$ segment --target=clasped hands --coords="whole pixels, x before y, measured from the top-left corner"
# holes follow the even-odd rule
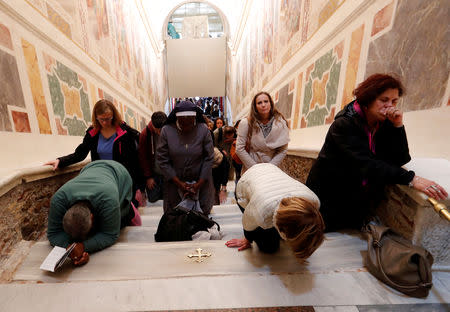
[[[84,251],[84,244],[82,243],[76,243],[76,244],[69,256],[73,262],[74,266],[80,266],[86,264],[89,260],[89,255],[88,253]],[[69,245],[67,248],[71,247]]]
[[[177,177],[173,177],[173,181],[177,186],[183,193],[184,197],[191,197],[196,195],[198,191],[202,186],[205,182],[205,180],[204,179],[200,179],[195,183],[190,183],[182,181]]]

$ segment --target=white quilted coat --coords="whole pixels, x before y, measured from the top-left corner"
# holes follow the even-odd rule
[[[253,166],[244,173],[238,183],[236,189],[236,194],[238,202],[245,210],[242,221],[244,229],[248,231],[254,230],[259,226],[265,229],[274,227],[273,217],[279,206],[279,204],[283,198],[292,197],[300,197],[312,202],[319,210],[320,202],[317,196],[305,185],[289,176],[276,166],[269,163],[261,163]]]

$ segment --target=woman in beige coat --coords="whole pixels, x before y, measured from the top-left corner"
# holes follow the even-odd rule
[[[270,95],[266,92],[259,92],[254,97],[251,104],[251,110],[249,116],[241,121],[238,130],[238,134],[236,144],[236,153],[242,162],[243,166],[242,173],[249,168],[258,163],[270,163],[279,166],[286,155],[289,138],[289,131],[286,120],[280,112],[274,107],[274,103]]]

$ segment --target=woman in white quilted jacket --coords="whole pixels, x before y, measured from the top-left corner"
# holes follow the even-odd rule
[[[289,176],[276,166],[269,163],[261,163],[253,166],[243,174],[236,187],[236,196],[237,202],[243,213],[242,221],[244,230],[244,238],[230,240],[225,243],[229,247],[237,247],[239,251],[250,248],[253,240],[261,252],[268,253],[274,253],[279,249],[280,239],[285,240],[294,252],[297,259],[302,262],[308,258],[320,245],[324,239],[324,223],[319,210],[320,202],[317,196],[305,185]]]

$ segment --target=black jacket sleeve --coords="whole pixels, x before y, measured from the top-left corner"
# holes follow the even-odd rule
[[[86,133],[81,144],[76,148],[74,153],[61,157],[57,158],[60,160],[58,167],[63,168],[81,161],[85,159],[90,151],[92,147],[93,141],[93,139],[88,132],[91,128],[89,128]]]
[[[366,134],[362,128],[351,118],[340,118],[335,120],[330,129],[330,134],[337,147],[346,157],[349,161],[360,169],[362,176],[368,177],[370,180],[384,184],[408,184],[414,176],[414,172],[406,170],[400,167],[399,162],[395,163],[389,162],[384,159],[380,158],[371,151],[368,144],[368,139]],[[404,146],[408,142],[398,142],[398,138],[392,135],[391,142],[386,144],[382,139],[386,139],[386,134],[376,139],[375,146],[379,145],[381,146],[385,145],[388,147],[396,144]],[[398,152],[396,150],[388,151],[383,151],[385,158],[387,154],[394,159],[398,158],[403,160],[407,159],[404,149],[399,157],[391,155]],[[397,136],[401,137],[401,133]]]

